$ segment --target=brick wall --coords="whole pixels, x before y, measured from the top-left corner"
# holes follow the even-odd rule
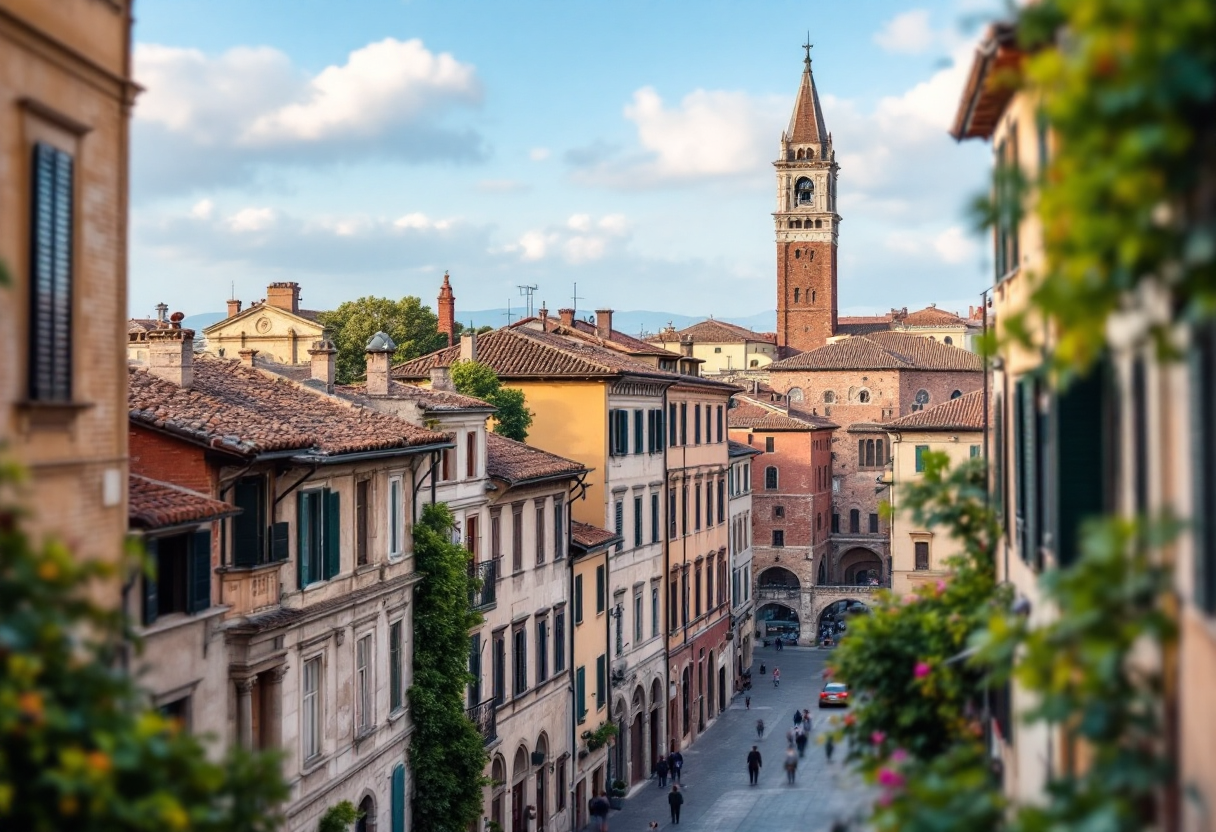
[[[212,496],[213,480],[211,470],[206,461],[204,449],[199,448],[138,426],[131,426],[129,432],[130,469],[132,473],[167,482]]]
[[[837,248],[832,242],[781,242],[777,246],[778,344],[790,352],[804,352],[823,346],[835,332],[837,319]]]

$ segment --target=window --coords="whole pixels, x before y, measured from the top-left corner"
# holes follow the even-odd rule
[[[725,483],[720,479],[718,483],[717,494],[717,512],[718,522],[722,523],[726,521],[725,500]]]
[[[403,665],[404,650],[403,637],[403,621],[397,621],[390,624],[389,635],[389,669],[390,691],[390,710],[394,711],[398,710],[404,706]],[[480,672],[478,667],[477,680],[480,683]],[[480,640],[478,635],[478,646],[480,646]],[[480,651],[478,651],[478,661],[480,657]],[[472,704],[478,704],[475,700]]]
[[[694,404],[694,445],[700,445],[702,440],[702,424],[701,415],[702,409],[700,404]]]
[[[801,288],[794,288],[794,303],[799,303],[801,295]],[[798,255],[796,251],[796,260]]]
[[[929,394],[926,390],[922,389],[915,392],[913,403],[911,409],[913,412],[922,411],[929,402],[930,400]]]
[[[658,586],[652,586],[651,593],[651,609],[652,631],[652,637],[657,637],[660,632],[660,592]]]
[[[857,509],[851,509],[849,515],[849,525],[850,533],[856,534],[859,533],[860,527],[860,511]]]
[[[299,491],[297,505],[298,553],[299,557],[298,572],[299,586],[303,588],[313,583],[327,580],[340,573],[340,494],[328,489]]]
[[[870,391],[862,389],[858,394],[858,401],[862,404],[866,404],[870,403]]]
[[[623,500],[617,499],[614,504],[614,530],[619,539],[615,547],[617,552],[622,551],[624,539],[624,505]]]
[[[689,621],[690,613],[689,573],[686,566],[682,573],[681,581],[682,607],[682,624],[687,625]]]
[[[557,674],[564,671],[566,666],[565,639],[565,610],[561,609],[555,612],[553,633],[554,637],[554,669]]]
[[[689,532],[689,488],[686,484],[681,487],[681,532],[685,537]]]
[[[470,677],[469,687],[467,695],[470,705],[478,705],[482,700],[481,696],[482,680],[481,655],[482,641],[480,633],[473,633],[470,638],[468,670]],[[395,706],[390,707],[395,711]]]
[[[678,426],[677,417],[677,405],[673,403],[669,405],[669,437],[668,445],[675,447],[678,443],[678,437],[677,430]]]
[[[596,703],[597,710],[601,710],[605,707],[607,699],[607,656],[602,654],[597,658],[596,673],[597,678]]]
[[[694,604],[694,616],[699,618],[702,613],[702,567],[697,565],[695,571]]]
[[[842,478],[838,476],[834,476],[832,479],[832,493],[838,493],[841,491],[842,483]]]
[[[676,502],[677,498],[674,490],[669,491],[668,508],[668,516],[669,538],[674,540],[677,536],[677,507]]]
[[[836,397],[834,392],[830,390],[825,390],[822,396],[823,402],[827,404],[832,404],[836,402]]]
[[[787,393],[787,400],[791,403],[800,402],[804,401],[804,392],[801,388],[793,387]]]
[[[559,560],[563,558],[565,553],[564,546],[565,520],[564,522],[564,504],[562,496],[555,496],[554,501],[554,524],[553,533],[554,549],[554,559]]]
[[[915,559],[915,570],[929,570],[929,543],[926,541],[918,541],[914,543]]]
[[[466,435],[466,476],[469,478],[475,478],[477,469],[477,434],[476,430],[469,430]]]
[[[536,681],[538,685],[547,680],[549,676],[548,667],[548,621],[542,618],[537,620],[536,629],[536,662],[537,666]]]
[[[724,427],[725,423],[724,410],[724,405],[718,405],[716,408],[716,439],[717,443],[722,443],[724,440]]]
[[[634,608],[633,612],[634,622],[634,633],[635,645],[641,643],[644,638],[644,627],[643,598],[640,588],[634,593]]]
[[[400,557],[404,552],[404,536],[403,497],[404,489],[402,476],[390,477],[389,486],[388,520],[389,524],[389,557]]]
[[[609,413],[609,448],[611,456],[626,456],[629,452],[629,411],[624,409],[611,409]]]
[[[74,196],[73,157],[68,153],[39,141],[33,148],[31,179],[32,201],[30,267],[30,302],[28,382],[30,400],[44,402],[70,402],[72,393],[72,327]]]
[[[583,622],[583,575],[576,575],[574,581],[574,595],[573,599],[574,609],[574,621],[576,625]]]
[[[520,503],[512,506],[512,568],[514,573],[522,570],[523,566],[522,554],[523,550],[523,507]]]
[[[858,439],[858,467],[872,468],[885,466],[885,445],[883,439]]]
[[[528,688],[527,665],[527,630],[521,627],[513,631],[512,643],[513,673],[513,695],[518,696],[524,693]]]
[[[587,710],[586,682],[586,672],[585,667],[581,666],[576,669],[576,684],[577,720],[581,724],[586,721]]]
[[[658,453],[664,451],[664,437],[665,433],[664,422],[664,411],[660,409],[650,409],[648,413],[648,439],[647,448],[650,453]]]
[[[465,533],[464,544],[466,549],[473,556],[473,560],[476,561],[479,550],[479,515],[475,514],[469,514],[465,520]]]
[[[321,752],[321,728],[322,724],[321,709],[321,657],[316,657],[304,662],[302,673],[302,702],[301,713],[302,751],[306,761],[316,758]]]
[[[405,769],[403,764],[396,764],[391,771],[391,787],[390,832],[405,832],[405,815],[406,809],[405,786]]]
[[[541,565],[545,562],[546,550],[545,529],[546,531],[546,514],[543,502],[540,503],[535,510],[536,560],[536,565]]]
[[[831,533],[838,534],[840,530],[840,517],[839,513],[833,512],[831,515]]]
[[[687,402],[681,402],[679,407],[680,413],[680,445],[687,445],[688,432],[687,428],[688,424],[687,413]]]
[[[454,449],[449,448],[442,451],[441,460],[441,481],[451,481],[453,478],[453,459]]]
[[[869,513],[869,533],[874,534],[879,533],[879,515],[876,513]]]
[[[499,510],[491,511],[491,558],[497,562],[502,556],[501,512]]]
[[[596,568],[596,614],[605,612],[606,604],[606,565],[598,565]]]
[[[562,757],[556,764],[556,783],[565,785],[567,782],[567,761],[566,757]],[[555,812],[561,812],[565,810],[566,806],[566,790],[563,786],[555,789]]]
[[[679,581],[677,573],[673,571],[669,578],[669,593],[668,606],[669,626],[670,630],[675,631],[678,625],[678,620],[677,616],[679,608]]]
[[[765,468],[765,490],[776,490],[778,487],[778,470],[776,466],[769,466]]]
[[[239,567],[251,567],[270,561],[285,561],[288,556],[288,523],[276,523],[268,528],[266,524],[266,481],[264,476],[252,476],[239,479],[234,486],[232,502],[243,511],[231,520],[233,555],[233,565]],[[270,545],[266,546],[269,535]]]
[[[368,501],[370,484],[370,480],[358,480],[356,484],[355,498],[356,502],[356,565],[362,566],[369,563],[369,522]]]
[[[634,421],[633,452],[636,454],[642,454],[645,446],[645,439],[644,422],[645,414],[643,410],[639,409],[633,411]]]
[[[772,517],[775,519],[782,519],[785,517],[784,506],[780,505],[774,505],[772,508]]]
[[[1194,602],[1198,609],[1210,616],[1216,613],[1216,440],[1210,427],[1216,424],[1216,325],[1208,323],[1196,327],[1190,357],[1190,368],[1192,396],[1191,411],[1192,435],[1196,438],[1193,471],[1195,532]]]
[[[917,445],[915,448],[915,471],[919,473],[925,471],[924,455],[929,452],[929,445]]]
[[[713,607],[715,570],[716,568],[715,559],[712,557],[707,560],[706,575],[706,607],[707,611]]]
[[[634,547],[640,547],[643,543],[643,531],[644,527],[643,506],[643,497],[640,495],[636,495],[633,501],[633,507]]]
[[[713,512],[714,482],[711,480],[706,483],[706,527],[712,527],[714,522],[713,519]]]
[[[211,534],[208,530],[147,540],[148,557],[156,559],[156,576],[144,576],[143,624],[152,625],[160,616],[176,613],[194,613],[211,607]]]
[[[765,438],[765,451],[768,453],[773,453],[775,449],[775,438],[770,436]]]
[[[722,352],[722,348],[720,346],[714,348],[714,352],[715,354],[719,354]]]
[[[374,684],[372,677],[373,658],[372,653],[372,635],[369,634],[358,639],[356,643],[356,661],[355,665],[356,677],[356,736],[365,732],[374,725],[374,704],[373,700]]]
[[[613,611],[615,618],[614,622],[615,640],[615,653],[618,657],[623,653],[624,647],[624,623],[623,619],[624,615],[623,605],[617,604]]]
[[[949,345],[953,345],[953,338],[950,336],[945,336],[943,339],[944,344]]]
[[[771,534],[772,546],[775,547],[784,547],[784,530],[772,530]]]
[[[798,179],[795,185],[795,201],[797,206],[809,206],[813,204],[814,198],[814,184],[812,180],[805,177]]]
[[[505,701],[506,659],[505,632],[500,630],[493,634],[492,687],[493,701],[500,706]]]
[[[658,543],[660,539],[660,499],[658,493],[651,493],[651,543]]]
[[[701,530],[702,485],[699,483],[695,485],[694,493],[695,495],[694,504],[694,530]]]
[[[970,458],[974,459],[981,457],[981,446],[977,444],[975,445],[971,445],[969,451]]]

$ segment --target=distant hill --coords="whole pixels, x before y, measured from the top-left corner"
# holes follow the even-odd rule
[[[201,313],[188,316],[182,320],[182,327],[192,329],[199,333],[204,329],[225,318],[227,313],[219,312],[213,313]]]

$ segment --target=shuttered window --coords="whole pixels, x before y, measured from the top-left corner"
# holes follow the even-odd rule
[[[29,376],[29,398],[34,401],[61,402],[71,401],[71,351],[73,268],[73,159],[70,154],[44,143],[36,143],[33,148],[31,184],[32,198],[30,273]]]
[[[1017,395],[1015,402],[1015,429],[1016,463],[1014,467],[1016,478],[1016,521],[1018,526],[1020,555],[1023,561],[1038,564],[1040,477],[1039,418],[1037,400],[1037,381],[1033,378],[1022,378],[1016,383]]]
[[[242,511],[232,519],[233,565],[240,567],[253,567],[265,561],[265,480],[263,476],[241,478],[233,488],[233,503]]]
[[[633,523],[634,531],[634,546],[637,547],[643,545],[643,532],[644,526],[643,507],[644,505],[642,496],[635,496],[633,501],[634,513]]]
[[[1216,436],[1212,433],[1216,422],[1216,326],[1210,323],[1196,329],[1190,358],[1192,387],[1191,432],[1193,483],[1195,497],[1193,514],[1195,526],[1194,602],[1207,615],[1216,614]]]
[[[405,794],[405,765],[399,764],[392,769],[391,778],[391,795],[390,832],[405,832],[405,815],[406,811]]]
[[[924,472],[925,468],[924,456],[929,450],[929,445],[917,445],[915,448],[915,470],[917,473]]]
[[[403,707],[404,703],[403,694],[403,658],[404,654],[403,633],[403,622],[397,621],[390,624],[389,637],[390,710],[395,711]],[[479,700],[475,699],[472,704],[477,704]],[[478,661],[480,656],[478,650]],[[478,682],[480,675],[478,671]]]
[[[914,543],[915,557],[915,570],[929,570],[929,543],[924,541],[919,541]]]
[[[596,567],[596,612],[601,613],[605,611],[606,605],[606,568],[603,564]]]
[[[587,713],[586,678],[586,668],[581,666],[576,669],[576,695],[577,719],[580,724],[585,722]]]
[[[633,411],[634,429],[633,446],[633,450],[635,454],[643,454],[645,446],[644,411],[639,409]]]
[[[340,493],[327,489],[300,491],[297,506],[298,572],[299,586],[302,588],[314,583],[330,579],[340,573]]]
[[[1055,484],[1055,496],[1057,501],[1055,547],[1059,565],[1066,566],[1076,561],[1080,552],[1080,530],[1084,520],[1103,513],[1104,497],[1111,472],[1107,466],[1111,460],[1104,446],[1104,408],[1106,380],[1105,364],[1099,364],[1084,378],[1076,379],[1056,397]]]
[[[149,540],[146,545],[148,554],[156,569],[155,575],[144,577],[143,612],[142,620],[145,626],[155,623],[159,617],[174,613],[192,614],[211,607],[212,551],[210,530],[201,531]]]
[[[607,656],[603,654],[597,657],[596,670],[596,702],[597,710],[605,708],[607,697]]]
[[[668,411],[669,415],[668,421],[669,423],[668,427],[669,429],[668,445],[673,447],[677,445],[677,408],[676,404],[671,404]]]
[[[614,530],[619,539],[615,547],[616,552],[622,551],[624,539],[624,504],[622,500],[617,500],[614,504]]]
[[[565,609],[556,611],[554,618],[554,669],[557,674],[565,670],[566,654],[565,649],[566,645],[565,640]]]
[[[574,579],[573,608],[574,621],[577,625],[583,621],[583,575],[576,575]]]
[[[650,500],[651,506],[651,543],[658,543],[660,539],[660,499],[658,493],[653,493]]]
[[[565,547],[564,549],[565,538],[564,504],[561,497],[555,497],[554,502],[554,559],[559,560],[563,558],[565,554]]]

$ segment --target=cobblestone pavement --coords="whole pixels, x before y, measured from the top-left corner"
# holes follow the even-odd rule
[[[745,709],[743,695],[736,695],[728,709],[691,749],[685,751],[682,790],[685,797],[679,830],[687,832],[702,830],[777,832],[828,832],[834,820],[852,820],[863,814],[872,792],[841,764],[842,749],[837,747],[832,764],[826,761],[823,746],[817,742],[831,718],[842,713],[836,709],[818,710],[817,703],[826,652],[811,648],[787,648],[780,652],[771,647],[756,649],[750,710]],[[671,787],[660,789],[655,778],[634,788],[621,811],[611,813],[609,832],[645,832],[653,819],[665,830],[672,826],[666,796]],[[787,746],[786,733],[793,725],[794,709],[810,708],[815,733],[797,770],[796,784],[788,786],[782,765]],[[758,785],[749,786],[745,757],[755,743],[764,757]],[[771,673],[775,664],[781,668],[781,687],[773,687]],[[756,720],[765,721],[764,739],[756,740]],[[758,674],[761,660],[767,665],[768,675]]]

